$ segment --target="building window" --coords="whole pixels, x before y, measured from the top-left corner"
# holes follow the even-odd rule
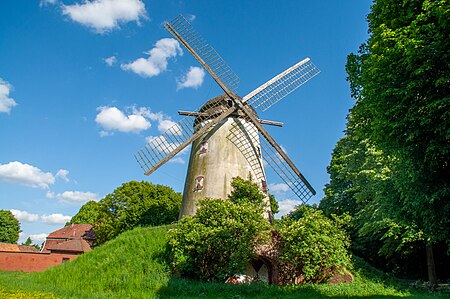
[[[199,155],[206,154],[208,150],[208,144],[207,140],[203,140],[200,145]]]
[[[62,259],[62,263],[65,263],[70,261],[70,258],[67,258],[63,257]]]
[[[202,190],[204,187],[204,176],[198,176],[195,178],[194,185],[194,190],[192,191],[197,192],[198,192]]]

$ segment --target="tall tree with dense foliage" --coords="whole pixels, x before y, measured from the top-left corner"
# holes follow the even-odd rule
[[[387,186],[399,194],[390,197],[388,193],[377,195],[374,203],[396,223],[406,224],[421,232],[427,243],[430,281],[435,282],[431,245],[437,242],[450,242],[450,181],[448,181],[450,149],[450,41],[450,8],[447,0],[375,0],[368,18],[370,37],[357,54],[349,54],[347,68],[352,95],[357,101],[350,114],[347,132],[359,140],[367,140],[369,145],[377,151],[382,151],[389,163],[390,172]]]
[[[131,181],[123,184],[98,202],[91,201],[82,206],[77,214],[73,217],[69,223],[88,223],[93,225],[97,238],[97,243],[101,244],[115,237],[119,234],[138,226],[154,226],[172,223],[178,219],[181,203],[181,194],[166,186],[153,184],[148,182],[143,182]]]
[[[21,232],[20,228],[20,224],[19,222],[14,216],[11,211],[7,210],[0,210],[0,242],[15,244],[17,243],[19,237],[19,233]]]

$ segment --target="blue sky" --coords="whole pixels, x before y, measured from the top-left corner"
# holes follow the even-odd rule
[[[194,110],[207,100],[222,93],[220,89],[186,50],[178,45],[162,24],[181,13],[191,20],[193,25],[220,54],[241,79],[238,95],[243,96],[300,60],[309,57],[321,71],[319,75],[261,115],[261,118],[284,122],[284,127],[267,128],[318,192],[309,203],[318,203],[323,196],[323,188],[329,179],[326,170],[334,145],[343,134],[346,114],[353,103],[346,80],[345,67],[346,56],[357,49],[367,37],[366,17],[372,2],[367,0],[289,1],[205,1],[77,0],[14,1],[0,1],[0,209],[12,210],[21,223],[21,242],[29,236],[39,244],[48,233],[59,228],[76,213],[82,204],[90,199],[99,200],[126,181],[143,180],[172,186],[176,191],[182,191],[186,173],[188,152],[146,177],[132,156],[153,136],[157,136],[179,118],[177,110]],[[279,200],[284,214],[297,203],[278,178],[268,170],[269,187]]]

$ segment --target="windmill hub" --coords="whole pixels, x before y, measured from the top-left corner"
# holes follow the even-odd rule
[[[248,119],[248,117],[242,110],[238,108],[230,97],[226,94],[222,94],[209,100],[200,108],[194,121],[194,127],[206,121],[212,120],[221,115],[225,111],[230,108],[236,107],[236,110],[229,115],[229,117],[235,117],[244,119]],[[258,118],[258,116],[255,110],[250,106],[249,107],[253,115]],[[238,98],[242,100],[239,96]]]

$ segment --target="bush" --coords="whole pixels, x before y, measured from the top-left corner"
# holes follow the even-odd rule
[[[277,223],[277,230],[279,234],[279,256],[285,281],[293,283],[296,277],[300,277],[305,282],[311,282],[318,283],[326,281],[335,271],[351,267],[351,261],[347,250],[350,244],[349,239],[342,226],[345,221],[342,219],[331,220],[324,216],[322,211],[305,206],[301,206],[291,214],[295,217],[285,217]]]
[[[206,199],[199,201],[199,209],[194,217],[186,216],[179,223],[176,228],[170,230],[167,250],[173,271],[183,276],[209,281],[223,281],[228,277],[234,274],[242,273],[250,260],[254,256],[253,249],[264,241],[265,232],[269,230],[270,226],[267,220],[263,217],[263,208],[262,197],[254,183],[239,178],[235,178],[232,185],[234,189],[227,202],[221,199]]]

